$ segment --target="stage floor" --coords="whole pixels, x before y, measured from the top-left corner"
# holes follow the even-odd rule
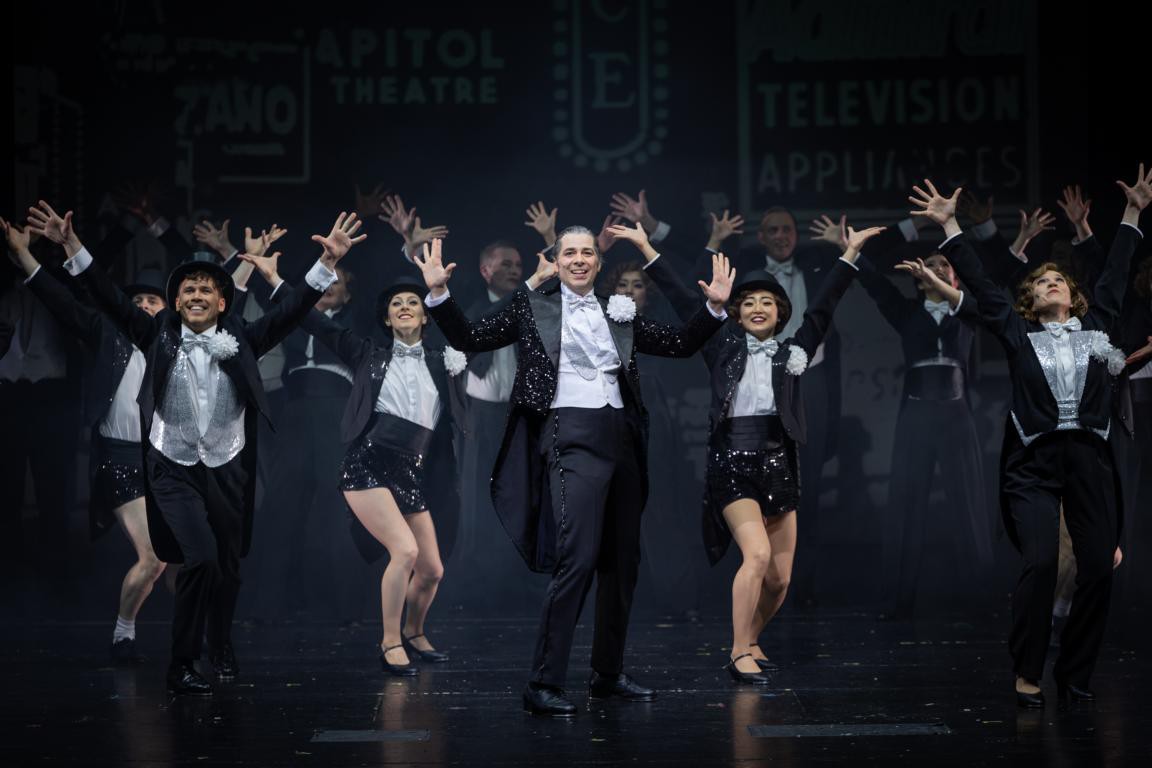
[[[1152,765],[1152,705],[1140,698],[1152,680],[1146,642],[1128,631],[1105,647],[1094,682],[1100,701],[1093,707],[1058,707],[1050,680],[1044,684],[1050,702],[1042,712],[1016,709],[1005,642],[1006,617],[989,617],[976,624],[957,619],[882,623],[870,615],[785,615],[765,633],[765,650],[779,666],[774,685],[764,690],[736,686],[724,671],[726,627],[715,623],[636,621],[629,640],[628,672],[660,692],[655,703],[587,702],[585,688],[591,628],[582,625],[573,656],[568,690],[581,709],[574,721],[541,720],[524,714],[519,703],[534,632],[533,622],[443,618],[428,631],[453,658],[449,664],[422,667],[420,677],[408,680],[382,675],[376,658],[377,626],[289,623],[238,626],[235,638],[242,677],[218,686],[212,698],[172,698],[164,690],[166,623],[139,624],[137,636],[152,660],[137,669],[114,669],[104,660],[111,628],[105,623],[8,624],[0,627],[4,695],[0,700],[0,765],[74,764],[87,766],[236,765],[262,766],[461,765],[859,765]]]

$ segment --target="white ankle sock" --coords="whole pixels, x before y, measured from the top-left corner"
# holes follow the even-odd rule
[[[128,621],[118,615],[113,637],[114,643],[124,638],[135,639],[135,624],[134,620]]]

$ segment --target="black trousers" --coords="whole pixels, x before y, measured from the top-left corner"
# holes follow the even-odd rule
[[[177,576],[172,633],[172,659],[189,660],[199,658],[206,633],[210,649],[215,650],[230,642],[231,628],[240,586],[240,554],[243,533],[244,491],[247,477],[239,456],[219,467],[209,468],[202,464],[183,466],[171,461],[153,448],[149,448],[146,463],[152,497],[184,554],[184,563]]]
[[[992,540],[988,498],[978,437],[969,404],[966,400],[933,401],[908,399],[902,403],[896,426],[893,446],[889,490],[889,530],[885,540],[889,550],[884,559],[889,569],[887,594],[894,600],[896,610],[905,613],[912,612],[926,552],[929,504],[936,465],[940,466],[940,480],[955,517],[946,524],[961,553],[960,561],[969,565],[968,578],[976,584],[992,565]]]
[[[1060,504],[1062,500],[1078,573],[1071,610],[1061,638],[1060,655],[1052,671],[1057,680],[1085,687],[1091,675],[1104,633],[1112,587],[1112,560],[1118,537],[1116,487],[1110,451],[1104,439],[1084,430],[1054,432],[1040,437],[1027,448],[1014,439],[1006,449],[1002,493],[1024,563],[1012,601],[1012,626],[1009,643],[1016,674],[1035,683],[1041,679],[1050,637],[1052,609],[1058,569]]]
[[[829,420],[839,419],[839,414],[829,414],[829,365],[819,364],[806,370],[800,381],[807,435],[806,442],[798,446],[799,470],[801,493],[798,514],[804,528],[805,546],[796,556],[791,586],[792,606],[801,606],[817,599],[819,575],[825,570],[837,568],[833,556],[823,554],[831,544],[831,536],[838,526],[845,531],[849,526],[842,520],[835,519],[838,512],[831,508],[821,508],[824,466],[829,458]]]
[[[269,482],[256,518],[252,553],[244,567],[254,588],[246,590],[244,612],[267,618],[282,618],[298,610],[306,610],[312,618],[345,620],[359,618],[362,562],[348,533],[348,511],[338,486],[340,465],[346,448],[340,438],[340,420],[352,385],[330,372],[296,372],[289,376],[286,418],[280,420],[279,438],[268,476]],[[315,379],[307,387],[297,380],[303,376]]]
[[[640,534],[643,500],[641,470],[636,461],[637,436],[624,410],[607,407],[596,409],[562,408],[551,411],[539,445],[546,458],[557,533],[557,563],[548,587],[539,627],[530,680],[561,688],[565,682],[575,628],[594,576],[597,582],[595,623],[591,668],[604,675],[618,674],[622,669],[628,622],[640,559]]]

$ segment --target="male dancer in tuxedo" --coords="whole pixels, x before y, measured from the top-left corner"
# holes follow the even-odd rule
[[[239,671],[231,641],[231,625],[240,586],[239,561],[249,548],[254,494],[257,418],[268,413],[256,360],[291,331],[336,278],[334,266],[359,238],[351,238],[358,227],[357,217],[341,214],[328,237],[312,236],[325,250],[302,284],[259,320],[250,324],[228,313],[234,294],[232,276],[220,266],[207,262],[185,262],[170,273],[166,290],[167,308],[152,316],[137,307],[98,267],[71,228],[71,211],[61,217],[43,200],[28,216],[32,230],[64,246],[67,272],[81,279],[97,305],[147,357],[139,397],[149,537],[160,560],[185,564],[177,577],[171,661],[166,679],[171,692],[185,694],[210,694],[213,688],[195,669],[206,630],[211,661],[220,679],[233,679]],[[285,289],[275,270],[279,253],[268,256],[243,255],[279,290]]]
[[[639,563],[640,515],[646,498],[646,419],[634,353],[689,357],[722,325],[732,280],[725,258],[717,256],[711,284],[700,283],[709,303],[678,330],[641,317],[627,297],[599,298],[592,291],[601,263],[593,232],[581,226],[564,230],[557,240],[556,263],[560,286],[547,294],[518,290],[504,309],[471,323],[448,294],[447,282],[455,264],[443,264],[439,239],[418,262],[430,292],[425,302],[452,347],[473,354],[517,344],[517,368],[511,396],[511,412],[492,479],[492,495],[498,516],[530,569],[553,574],[543,607],[529,683],[523,694],[524,709],[534,714],[572,717],[577,709],[563,694],[574,629],[594,576],[597,581],[596,614],[589,695],[647,701],[656,695],[622,672],[628,620]]]

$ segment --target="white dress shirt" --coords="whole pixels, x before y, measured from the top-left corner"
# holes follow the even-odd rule
[[[563,343],[559,354],[557,385],[551,408],[567,407],[596,409],[607,405],[619,409],[624,407],[619,385],[621,362],[608,326],[608,320],[598,302],[596,308],[572,308],[570,300],[579,296],[562,283],[560,290],[562,307],[562,337],[568,333],[581,340],[597,370],[594,378],[586,379],[577,371],[569,357]]]
[[[494,351],[491,365],[483,378],[471,371],[467,371],[466,392],[470,397],[487,402],[508,402],[513,387],[516,365],[515,351],[511,345]],[[488,289],[488,299],[494,304],[502,298]]]
[[[131,356],[115,392],[109,409],[98,427],[99,435],[108,438],[137,443],[141,442],[140,412],[137,400],[146,365],[146,360],[142,352],[134,346]]]
[[[386,413],[418,424],[428,429],[433,429],[440,414],[441,408],[439,393],[423,358],[425,351],[420,343],[410,346],[398,340],[394,340],[392,357],[385,375],[375,407],[375,411]],[[417,350],[420,356],[412,356],[403,353]]]
[[[773,357],[765,351],[754,352],[749,351],[746,367],[737,387],[730,409],[730,417],[773,415],[777,413],[773,387],[772,366]]]

